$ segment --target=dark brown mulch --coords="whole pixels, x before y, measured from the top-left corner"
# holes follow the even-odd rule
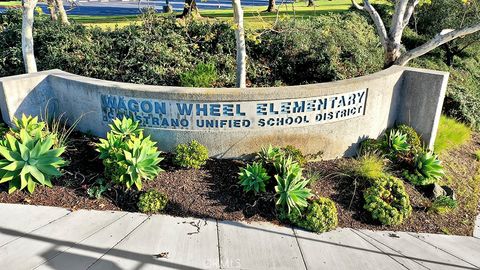
[[[339,174],[350,159],[314,162],[306,165],[305,174],[319,178],[312,186],[313,191],[320,196],[330,197],[336,204],[339,216],[339,227],[345,227],[380,230],[390,230],[471,235],[478,204],[480,188],[473,177],[479,172],[480,162],[476,161],[473,153],[480,148],[480,136],[476,133],[471,142],[442,156],[449,176],[447,183],[457,191],[459,207],[450,214],[441,216],[426,211],[432,203],[410,184],[406,183],[406,188],[411,200],[413,208],[412,216],[401,225],[389,227],[381,225],[370,218],[370,214],[363,209],[362,191],[365,187],[348,177]],[[268,221],[277,223],[274,211],[274,198],[272,192],[259,198],[253,195],[246,195],[237,183],[239,167],[244,165],[243,161],[227,160],[211,160],[201,169],[181,169],[172,165],[171,158],[168,154],[161,164],[165,171],[154,180],[143,183],[145,189],[154,188],[166,193],[169,198],[169,203],[164,212],[176,216],[189,216],[227,220]],[[61,178],[54,180],[54,188],[38,187],[33,195],[23,192],[16,192],[10,195],[7,194],[5,185],[0,185],[0,203],[18,203],[56,206],[74,209],[119,210],[136,211],[135,202],[138,192],[123,193],[112,189],[99,200],[88,198],[86,191],[103,173],[103,167],[94,149],[94,139],[81,134],[74,134],[66,158],[71,163],[64,169],[65,173]]]

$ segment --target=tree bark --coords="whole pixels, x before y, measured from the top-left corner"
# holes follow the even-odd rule
[[[26,73],[30,73],[37,72],[37,68],[34,53],[33,27],[34,21],[34,10],[37,4],[38,0],[22,0],[22,9],[23,13],[22,20],[22,51],[25,69]]]
[[[245,38],[243,16],[243,11],[241,5],[240,0],[232,0],[232,4],[234,13],[234,21],[236,29],[235,31],[236,43],[236,51],[237,49],[236,56],[236,87],[242,88],[246,88],[246,51]]]
[[[181,15],[180,15],[177,17],[183,18],[187,16],[189,16],[195,13],[196,14],[198,15],[199,13],[196,3],[196,0],[185,0],[184,9]]]
[[[276,12],[277,10],[276,4],[276,0],[269,0],[269,2],[266,12]]]
[[[50,15],[52,21],[57,21],[58,17],[57,18],[56,7],[54,0],[47,0],[47,3]]]
[[[70,25],[69,21],[68,20],[67,14],[66,12],[63,4],[63,0],[55,0],[56,7],[57,7],[60,18],[61,23],[65,25]]]

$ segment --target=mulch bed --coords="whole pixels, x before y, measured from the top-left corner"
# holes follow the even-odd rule
[[[442,155],[447,172],[450,176],[448,184],[458,191],[457,195],[459,207],[451,213],[442,216],[426,211],[432,203],[410,184],[405,183],[413,209],[412,216],[399,226],[383,226],[371,219],[369,213],[363,209],[362,186],[353,179],[338,174],[349,159],[313,162],[306,164],[305,174],[315,176],[319,179],[312,185],[313,191],[318,195],[331,198],[336,204],[339,216],[339,226],[363,229],[388,230],[436,233],[447,233],[461,235],[472,235],[476,215],[478,211],[479,181],[472,181],[475,175],[479,174],[480,162],[476,161],[473,153],[480,148],[480,136],[476,133],[470,142],[459,148]],[[144,182],[144,189],[154,188],[167,194],[169,201],[164,213],[177,216],[209,218],[224,220],[267,221],[278,223],[274,210],[275,206],[274,194],[267,194],[259,198],[252,195],[246,195],[238,184],[238,167],[246,165],[243,161],[229,160],[211,160],[201,169],[180,169],[171,164],[171,156],[167,155],[161,165],[164,170],[155,180]],[[138,192],[132,191],[127,193],[111,190],[100,199],[90,199],[87,195],[87,188],[103,175],[103,167],[94,146],[95,139],[82,134],[73,134],[66,158],[71,163],[64,169],[65,175],[53,181],[54,188],[38,187],[33,195],[23,191],[7,195],[7,185],[0,185],[0,203],[17,203],[63,207],[73,209],[122,210],[137,211],[135,203]],[[473,189],[478,196],[471,196]]]

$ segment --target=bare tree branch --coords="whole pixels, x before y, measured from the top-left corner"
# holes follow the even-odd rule
[[[451,32],[437,34],[434,38],[420,46],[405,53],[394,63],[400,65],[404,65],[408,63],[412,59],[418,57],[425,54],[439,46],[448,42],[456,38],[471,34],[480,31],[480,23],[475,25],[456,30],[450,31]]]
[[[351,0],[353,6],[359,10],[364,10],[364,7],[360,6],[358,3],[357,4],[355,0]]]
[[[383,20],[375,9],[370,3],[369,0],[363,0],[364,6],[362,7],[361,8],[367,11],[374,22],[378,34],[382,45],[386,50],[387,47],[387,42],[388,38],[386,29]]]
[[[419,3],[419,0],[410,0],[408,4],[406,12],[403,20],[402,27],[402,31],[408,24],[413,14],[416,7]]]
[[[405,17],[405,15],[409,1],[410,0],[396,0],[395,9],[395,11],[392,17],[392,21],[389,36],[392,41],[399,44],[401,42],[401,38],[403,31],[403,25]]]

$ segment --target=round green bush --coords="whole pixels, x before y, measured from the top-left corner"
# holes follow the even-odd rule
[[[407,125],[403,124],[396,126],[396,130],[400,131],[401,133],[406,134],[407,138],[407,142],[410,146],[412,151],[416,153],[421,151],[422,149],[422,142],[420,137],[416,131],[411,127]]]
[[[305,211],[305,215],[302,219],[297,222],[297,225],[301,227],[311,231],[320,233],[325,232],[332,230],[336,228],[338,224],[338,216],[336,207],[334,203],[331,199],[321,197],[314,201],[307,207]]]
[[[208,149],[197,141],[193,139],[190,143],[186,144],[178,144],[174,151],[175,156],[174,159],[174,163],[182,167],[187,168],[193,168],[198,169],[205,164],[209,157],[208,153]]]
[[[281,209],[277,209],[277,215],[280,221],[288,221],[295,225],[311,231],[319,233],[326,232],[332,230],[336,228],[338,224],[338,217],[337,210],[335,204],[332,200],[328,198],[320,197],[314,201],[309,204],[307,208],[303,209],[301,214],[298,210],[293,210],[289,213],[285,210]]]
[[[157,213],[164,209],[167,204],[168,200],[167,196],[164,194],[154,189],[151,189],[146,192],[140,195],[137,205],[140,212],[145,213]]]
[[[405,190],[405,188],[402,181],[392,176],[385,176],[372,184],[372,186],[364,191],[364,195],[365,203],[364,208],[372,214],[372,218],[379,221],[385,225],[394,225],[401,224],[405,219],[411,215],[412,209],[409,197]]]

